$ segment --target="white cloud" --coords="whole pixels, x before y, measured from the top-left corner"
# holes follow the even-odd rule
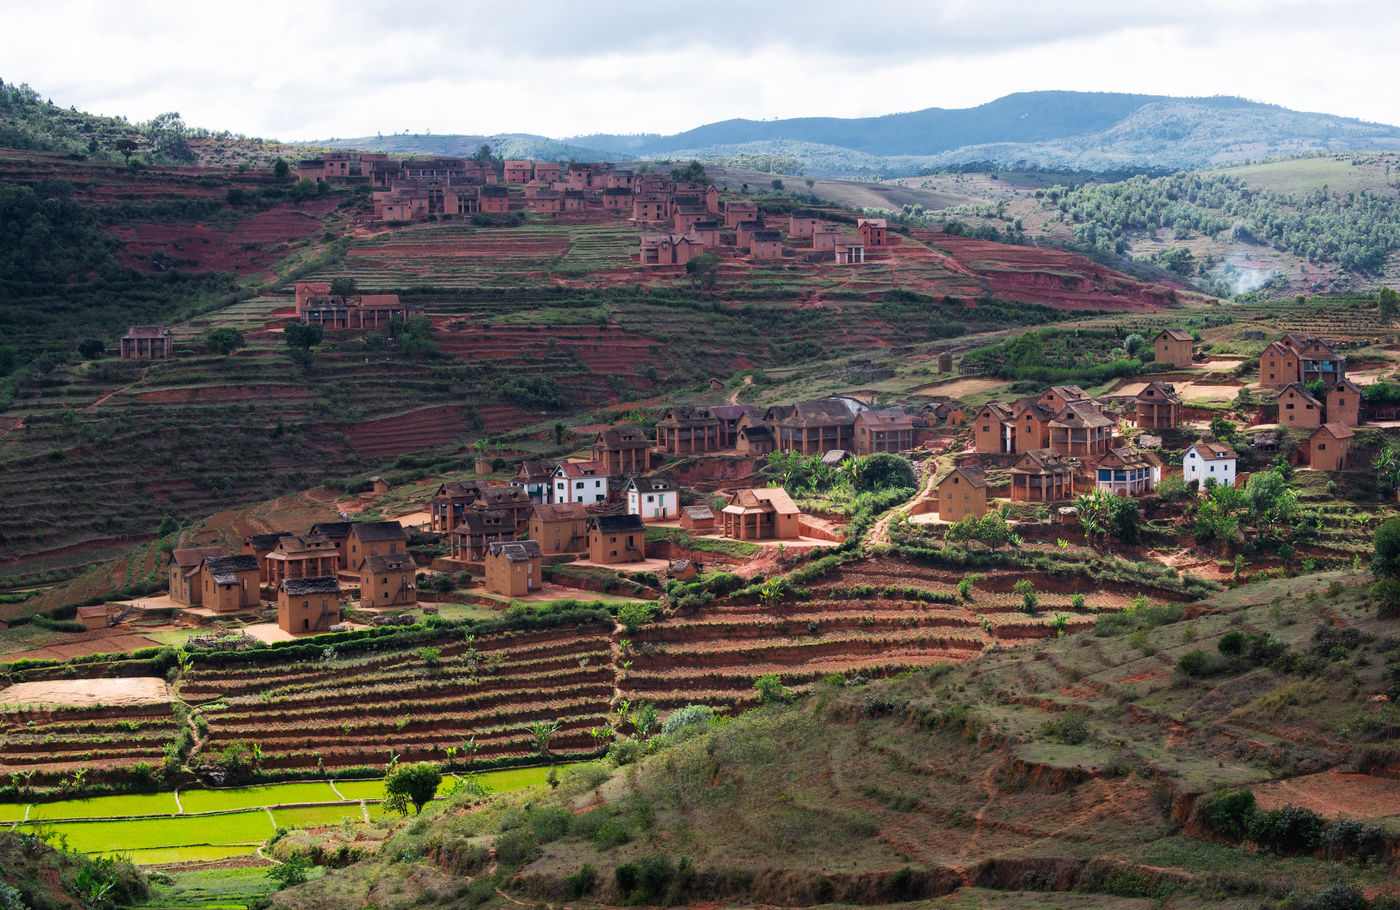
[[[584,4],[547,0],[519,6],[422,0],[412,6],[328,1],[173,4],[136,0],[119,5],[81,0],[54,0],[7,11],[7,30],[0,43],[5,79],[27,82],[58,103],[139,120],[176,109],[192,124],[293,140],[408,130],[463,133],[528,132],[557,136],[605,132],[674,132],[727,117],[862,116],[931,107],[969,107],[1011,92],[1053,88],[1185,95],[1235,94],[1292,107],[1400,124],[1400,101],[1386,83],[1389,50],[1400,36],[1400,8],[1380,0],[1175,0],[1030,2],[963,0],[929,3],[890,0],[858,7],[835,0],[774,4],[718,0],[681,15],[651,3]]]

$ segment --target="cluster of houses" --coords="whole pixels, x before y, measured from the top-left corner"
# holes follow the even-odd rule
[[[773,451],[823,455],[835,451],[865,455],[881,452],[897,453],[914,449],[916,442],[916,418],[898,409],[875,409],[857,399],[840,395],[762,408],[746,405],[702,406],[679,406],[668,408],[656,425],[655,447],[666,455],[693,455],[733,450],[736,454],[762,457]]]
[[[407,551],[408,534],[398,521],[317,523],[307,534],[259,533],[245,537],[240,554],[227,554],[217,547],[176,548],[167,561],[170,600],[216,614],[233,614],[262,608],[264,588],[276,592],[279,628],[291,634],[325,632],[340,624],[342,581],[358,585],[361,607],[376,609],[403,609],[417,605],[416,564]]]
[[[845,226],[812,213],[801,212],[788,215],[786,230],[767,222],[754,201],[729,199],[720,206],[707,201],[715,198],[712,186],[704,204],[694,195],[678,191],[638,194],[633,213],[634,220],[667,229],[642,235],[639,262],[645,266],[683,266],[702,254],[740,255],[746,252],[751,261],[775,261],[799,251],[808,262],[827,261],[849,265],[865,263],[868,250],[887,247],[888,241],[886,220],[875,218],[858,218],[854,233],[845,233]]]
[[[401,301],[397,294],[372,294],[344,295],[332,294],[329,282],[296,282],[294,286],[294,302],[296,317],[304,323],[320,325],[327,330],[346,330],[386,328],[392,320],[407,321],[410,315],[423,312],[424,306],[420,303]]]

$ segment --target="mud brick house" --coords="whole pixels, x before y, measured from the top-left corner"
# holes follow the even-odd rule
[[[1049,447],[1049,427],[1056,413],[1050,406],[1035,398],[1023,398],[1014,403],[1012,407],[1016,427],[1013,442],[1017,450],[1044,448]]]
[[[501,185],[481,187],[478,194],[480,211],[484,213],[497,214],[507,214],[510,209],[510,193],[507,187]]]
[[[597,163],[571,163],[568,168],[566,180],[570,189],[579,190],[585,190],[603,186],[602,176],[606,169],[605,165]]]
[[[609,164],[609,169],[602,175],[602,182],[605,189],[623,189],[630,192],[634,190],[636,185],[636,174],[634,170],[628,169],[619,169]]]
[[[563,211],[568,212],[580,212],[586,210],[588,206],[589,195],[585,190],[567,189],[563,191]]]
[[[710,218],[706,220],[696,221],[690,229],[690,233],[699,238],[706,250],[712,250],[720,246],[720,233],[719,222]]]
[[[257,559],[260,569],[260,581],[268,584],[266,557],[276,546],[281,537],[286,536],[288,532],[269,532],[271,533],[252,534],[245,537],[242,546],[242,554],[251,555]]]
[[[483,509],[504,511],[510,513],[516,525],[518,531],[525,528],[532,513],[534,504],[524,491],[514,486],[485,486],[481,489],[479,499],[468,510]]]
[[[173,342],[170,330],[163,326],[130,326],[127,332],[120,340],[119,356],[123,360],[148,360],[165,359],[173,355]]]
[[[1025,451],[1011,469],[1011,500],[1016,501],[1046,502],[1067,499],[1073,496],[1075,467],[1065,456],[1053,449],[1038,449]]]
[[[354,571],[358,563],[358,559],[350,559],[349,542],[352,522],[348,521],[340,522],[321,522],[313,524],[310,533],[314,535],[318,534],[327,538],[335,547],[338,553],[339,567]]]
[[[783,237],[781,232],[776,230],[756,230],[750,235],[749,248],[751,258],[757,260],[780,260],[783,256]]]
[[[406,321],[412,313],[423,311],[422,304],[401,302],[397,294],[367,294],[347,298],[333,295],[308,297],[298,313],[301,320],[308,324],[317,324],[328,330],[347,330],[387,328],[392,320]]]
[[[238,554],[230,556],[210,556],[203,560],[200,569],[201,605],[221,613],[234,612],[257,608],[261,605],[260,590],[260,567],[255,556]]]
[[[772,431],[761,422],[740,426],[735,442],[735,449],[738,454],[753,457],[763,457],[775,450],[776,444]]]
[[[546,460],[526,460],[519,465],[516,474],[510,482],[510,486],[524,492],[532,504],[546,503],[550,501],[551,483],[553,474],[558,465],[558,461]]]
[[[477,561],[483,559],[487,546],[494,541],[512,541],[517,539],[518,531],[513,515],[507,511],[490,509],[471,509],[463,514],[460,522],[450,533],[451,558],[460,560]]]
[[[448,533],[459,523],[462,515],[473,503],[477,502],[488,485],[482,481],[448,481],[441,484],[430,501],[430,530],[439,533]]]
[[[542,584],[543,559],[540,544],[533,540],[509,542],[493,542],[488,546],[484,559],[484,580],[487,590],[508,597],[521,597],[539,589]]]
[[[506,184],[526,184],[533,178],[533,163],[528,160],[505,160],[503,177]]]
[[[853,398],[833,397],[797,402],[791,406],[775,406],[765,411],[764,420],[774,434],[777,451],[797,451],[803,455],[822,454],[833,449],[854,450],[854,418],[867,407]]]
[[[1176,366],[1189,366],[1193,360],[1193,335],[1181,329],[1167,328],[1158,333],[1154,340],[1154,358],[1156,362]]]
[[[647,222],[665,222],[671,217],[671,198],[668,194],[656,192],[639,192],[632,197],[633,220]]]
[[[689,455],[715,451],[723,447],[721,440],[724,423],[706,407],[676,406],[667,409],[656,425],[656,446],[668,455]]]
[[[669,521],[679,517],[679,487],[675,480],[668,475],[658,475],[653,477],[633,477],[629,479],[624,489],[626,497],[627,513],[640,516],[644,521]]]
[[[710,407],[709,412],[720,422],[719,445],[722,449],[731,448],[736,445],[741,422],[747,417],[761,417],[761,412],[759,408],[749,405],[720,405]]]
[[[1203,488],[1208,480],[1214,480],[1218,485],[1234,486],[1237,475],[1237,455],[1230,446],[1217,442],[1199,442],[1189,447],[1182,459],[1183,479],[1189,485]]]
[[[340,564],[340,554],[335,544],[323,534],[312,533],[305,535],[288,535],[281,538],[275,549],[267,555],[266,562],[268,583],[273,586],[279,586],[283,580],[336,575]]]
[[[735,226],[736,232],[736,242],[739,247],[749,247],[752,243],[754,233],[765,229],[763,222],[759,220],[745,220],[740,222]]]
[[[1016,445],[1017,421],[1014,411],[1002,402],[989,402],[974,414],[973,441],[974,451],[985,454],[1002,454],[1013,453],[1018,450]]]
[[[887,224],[885,219],[863,218],[857,221],[857,232],[866,247],[883,247],[887,245]]]
[[[637,426],[617,426],[600,432],[595,439],[591,452],[593,460],[603,464],[607,473],[614,476],[644,472],[649,469],[649,458],[650,442],[644,432]]]
[[[963,465],[956,468],[940,482],[936,490],[939,519],[950,523],[965,517],[979,518],[986,513],[988,501],[988,487],[984,472],[979,466]]]
[[[1091,400],[1086,392],[1080,387],[1072,385],[1052,386],[1040,396],[1039,401],[1047,405],[1057,412],[1073,402],[1086,402]]]
[[[588,561],[598,564],[613,564],[643,561],[645,557],[645,526],[638,515],[598,515],[590,520],[588,534]]]
[[[841,238],[836,241],[834,252],[835,262],[839,265],[848,265],[861,264],[865,262],[865,247],[862,241],[845,238]]]
[[[914,430],[912,418],[902,411],[894,409],[879,410],[870,409],[859,412],[854,421],[854,452],[860,456],[879,452],[896,453],[914,449]]]
[[[1110,450],[1098,463],[1095,469],[1095,483],[1097,489],[1114,496],[1143,496],[1153,491],[1160,480],[1162,466],[1150,454],[1142,452],[1130,446],[1125,446]]]
[[[1350,467],[1352,458],[1351,450],[1354,434],[1352,429],[1340,423],[1329,422],[1320,426],[1310,437],[1310,468],[1321,471],[1343,471]]]
[[[605,211],[620,212],[625,212],[633,209],[633,194],[631,190],[620,188],[604,188],[601,197],[602,207]]]
[[[1300,373],[1300,365],[1297,353],[1280,342],[1273,342],[1264,349],[1260,356],[1260,382],[1262,387],[1280,389],[1298,380]]]
[[[696,223],[709,220],[710,214],[701,203],[691,205],[675,205],[672,216],[673,230],[679,233],[689,233]]]
[[[1351,380],[1343,378],[1329,387],[1325,393],[1326,417],[1328,422],[1339,423],[1349,427],[1361,426],[1360,410],[1361,398],[1361,388]]]
[[[680,527],[687,530],[698,531],[711,531],[715,529],[717,521],[714,511],[709,505],[699,504],[681,508]]]
[[[330,286],[328,282],[295,282],[294,287],[294,304],[297,315],[300,317],[310,298],[330,296]]]
[[[548,184],[561,180],[562,166],[557,162],[536,161],[533,166],[534,168],[534,179],[541,183]]]
[[[1159,381],[1152,381],[1145,386],[1134,399],[1136,417],[1135,422],[1139,428],[1152,430],[1173,429],[1180,425],[1182,417],[1182,403],[1173,386]]]
[[[725,537],[743,540],[772,539],[794,539],[800,537],[799,522],[800,512],[785,490],[780,487],[741,490],[731,493],[721,515],[723,533]]]
[[[524,202],[525,210],[533,213],[552,214],[564,211],[564,197],[562,193],[552,190],[541,190],[532,195],[528,195]]]
[[[730,200],[724,204],[724,228],[736,229],[742,221],[754,221],[759,219],[757,202]]]
[[[169,596],[171,600],[184,605],[199,605],[202,600],[202,590],[199,577],[202,564],[206,558],[223,556],[223,550],[218,547],[195,547],[174,549],[167,561],[167,568],[169,580]]]
[[[407,533],[399,521],[361,522],[352,523],[348,539],[348,555],[345,566],[358,568],[365,558],[403,554],[407,552]]]
[[[1083,458],[1107,455],[1115,426],[1115,421],[1103,414],[1095,403],[1086,399],[1070,402],[1059,411],[1049,425],[1050,435],[1050,448],[1064,455]]]
[[[360,579],[360,603],[362,607],[409,607],[417,604],[416,579],[417,566],[406,552],[386,555],[368,556],[361,560],[358,567]]]
[[[1330,385],[1345,379],[1346,359],[1336,354],[1332,348],[1320,339],[1309,335],[1290,333],[1281,340],[1298,354],[1299,362],[1299,380],[1305,384],[1317,381],[1321,381]]]
[[[586,552],[588,548],[588,513],[583,503],[537,504],[528,523],[528,533],[531,540],[538,542],[543,551],[553,554],[574,554]]]
[[[1324,405],[1309,392],[1301,382],[1292,382],[1279,393],[1278,404],[1279,424],[1291,428],[1315,429],[1323,423]]]
[[[553,503],[577,502],[592,505],[607,502],[609,473],[605,464],[597,461],[563,462],[556,469],[553,480]]]
[[[819,222],[813,227],[811,235],[812,241],[812,250],[816,252],[834,252],[836,245],[841,233],[841,225],[827,222]]]
[[[811,238],[816,228],[824,223],[821,216],[810,212],[791,213],[789,217],[789,225],[788,234],[794,238]]]
[[[668,234],[643,235],[640,240],[640,263],[645,266],[667,266],[684,265],[704,252],[704,245],[698,236],[691,234]]]
[[[288,578],[278,585],[278,625],[281,630],[290,634],[304,634],[329,631],[330,627],[340,622],[340,588],[338,579],[333,576],[315,576],[300,578]]]

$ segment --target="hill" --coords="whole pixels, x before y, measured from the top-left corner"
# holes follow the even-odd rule
[[[783,155],[801,160],[812,173],[912,173],[920,169],[980,161],[1008,164],[1019,161],[1041,166],[1108,170],[1126,166],[1188,168],[1252,157],[1316,150],[1400,148],[1400,128],[1323,114],[1306,113],[1231,97],[1191,98],[1127,94],[1044,91],[1017,93],[970,109],[934,109],[866,118],[798,118],[770,121],[728,120],[669,136],[589,135],[570,139],[586,146],[648,158],[723,158],[746,154]]]
[[[1103,616],[1094,629],[877,683],[834,676],[791,705],[769,684],[767,706],[730,721],[709,720],[703,709],[675,715],[649,744],[623,739],[608,762],[563,775],[559,786],[486,801],[464,794],[398,832],[371,858],[279,896],[278,906],[310,908],[373,900],[380,906],[450,906],[569,900],[612,905],[742,901],[782,905],[895,902],[948,896],[949,906],[1062,907],[1239,906],[1339,907],[1394,906],[1393,866],[1400,811],[1394,752],[1395,619],[1378,620],[1361,575],[1334,574],[1256,584],[1190,607],[1153,608]]]
[[[483,145],[489,145],[496,154],[506,159],[573,160],[609,160],[618,161],[631,160],[634,156],[623,152],[607,151],[585,145],[526,134],[477,135],[465,134],[392,134],[388,136],[328,139],[311,142],[306,145],[317,148],[344,149],[405,155],[470,157]]]

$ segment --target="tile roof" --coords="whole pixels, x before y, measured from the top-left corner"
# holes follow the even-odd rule
[[[177,566],[187,569],[199,566],[205,558],[223,556],[223,550],[219,547],[190,547],[188,548],[178,548],[172,551],[169,562],[174,562]]]
[[[416,573],[417,565],[408,554],[401,553],[371,556],[361,561],[360,569],[362,573],[366,568],[372,573],[376,574],[409,571]]]
[[[352,527],[352,533],[361,541],[401,541],[407,539],[407,533],[399,521],[355,522]],[[523,491],[515,491],[523,495]],[[516,489],[514,488],[499,488],[503,489]]]
[[[645,527],[640,516],[629,514],[619,514],[617,515],[600,515],[593,518],[590,522],[590,526],[595,527],[601,533],[645,532]]]
[[[1158,337],[1165,335],[1170,339],[1176,341],[1194,341],[1193,335],[1185,330],[1174,328],[1165,328],[1159,333]]]
[[[524,562],[542,557],[542,551],[538,542],[531,540],[509,542],[493,542],[488,545],[488,555],[499,558],[503,558],[508,562]]]
[[[340,588],[338,579],[331,576],[314,576],[316,577],[294,578],[284,579],[281,584],[281,590],[289,596],[301,596],[319,594],[339,594]]]
[[[570,502],[571,503],[538,504],[534,506],[534,514],[543,522],[557,522],[583,520],[588,517],[586,506],[582,503]]]
[[[1218,442],[1199,442],[1190,447],[1195,449],[1202,459],[1207,461],[1216,460],[1233,459],[1237,458],[1235,451],[1228,445]]]

